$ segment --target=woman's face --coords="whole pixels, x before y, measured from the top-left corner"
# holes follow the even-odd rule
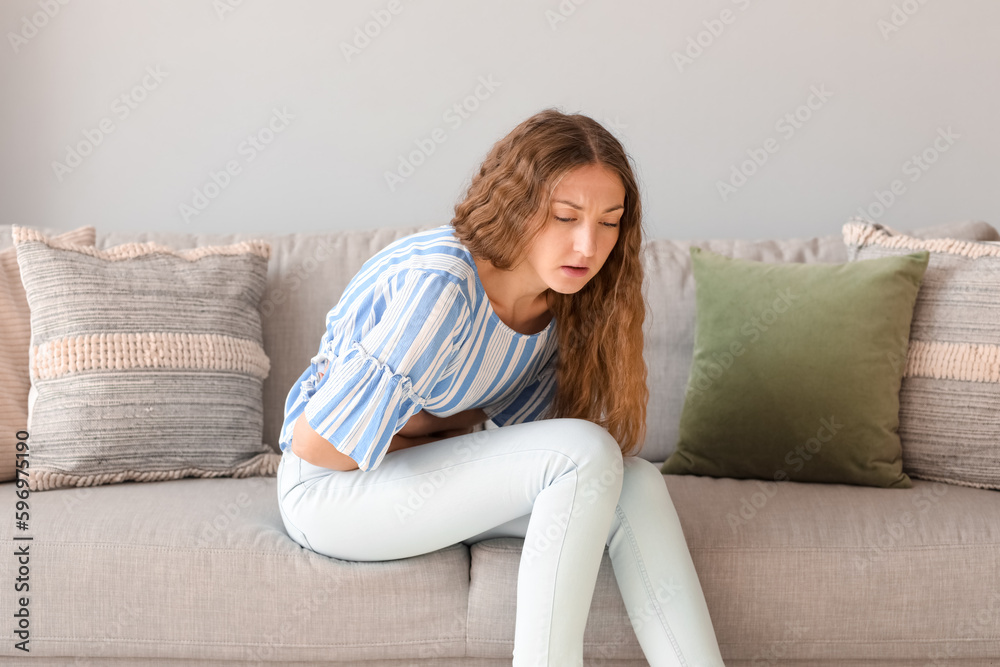
[[[540,211],[548,217],[542,230],[529,250],[526,260],[545,284],[554,291],[565,294],[578,292],[601,268],[614,247],[619,235],[620,220],[624,212],[625,189],[616,173],[601,165],[591,164],[569,171],[554,187],[547,210]],[[571,271],[566,267],[582,267],[586,270]]]

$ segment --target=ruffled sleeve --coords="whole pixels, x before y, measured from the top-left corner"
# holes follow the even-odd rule
[[[304,410],[309,425],[341,452],[351,457],[362,471],[372,470],[380,464],[393,437],[412,415],[426,404],[434,387],[451,365],[471,318],[469,306],[459,286],[444,275],[424,271],[404,270],[376,284],[371,313],[361,313],[362,330],[341,355],[330,359],[330,365]]]
[[[499,426],[535,421],[547,418],[547,412],[554,399],[556,387],[556,379],[555,375],[558,352],[554,352],[533,380],[520,391],[514,393],[503,400],[483,408],[488,418]]]

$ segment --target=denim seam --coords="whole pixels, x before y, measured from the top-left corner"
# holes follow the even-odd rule
[[[554,593],[559,574],[559,569],[562,563],[562,557],[557,563],[556,571],[554,574],[552,584],[552,593],[549,598],[551,602],[550,609],[552,613],[549,614],[548,642],[546,649],[546,657],[547,661],[551,661],[552,651],[551,645],[552,635],[552,625],[554,618],[555,605],[554,604]],[[572,510],[575,508],[575,500],[579,483],[579,465],[571,471],[575,475],[574,493],[570,503],[570,515],[563,530],[560,545],[560,553],[564,552],[565,541],[572,518],[573,514]]]
[[[616,507],[616,513],[627,536],[640,573],[643,584],[646,589],[648,597],[651,601],[666,632],[672,647],[682,666],[686,666],[688,663],[683,654],[659,604],[655,591],[649,580],[647,572],[632,530],[625,514],[619,503]]]
[[[285,493],[279,500],[279,511],[283,514],[285,519],[301,534],[309,549],[314,550],[304,531],[293,522],[290,517],[290,513],[285,511],[283,507],[283,503],[290,493],[303,483],[301,479],[301,462],[296,459],[295,464],[299,468],[294,471],[296,478],[300,480],[289,489]]]

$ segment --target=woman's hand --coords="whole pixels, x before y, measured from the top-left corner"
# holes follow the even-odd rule
[[[445,418],[436,417],[421,410],[414,414],[407,422],[402,429],[392,436],[387,452],[392,452],[427,443],[473,432],[473,428],[487,419],[485,412],[478,408],[464,411]]]
[[[470,427],[449,429],[436,432],[430,434],[430,436],[439,439],[443,439],[460,435],[468,434],[473,432],[473,426],[468,426]]]
[[[414,414],[397,434],[409,438],[415,438],[425,436],[435,436],[435,439],[470,433],[474,427],[486,421],[487,417],[484,411],[478,407],[457,413],[448,417],[438,417],[421,410]]]
[[[392,436],[387,452],[391,452],[455,436],[467,434],[472,432],[472,427],[449,429],[425,435],[413,436],[405,436],[401,432]]]

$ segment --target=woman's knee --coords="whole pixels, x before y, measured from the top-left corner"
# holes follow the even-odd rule
[[[614,468],[618,471],[622,472],[622,454],[620,446],[613,436],[602,426],[591,421],[577,418],[561,418],[551,420],[553,427],[558,428],[561,438],[568,451],[577,454],[585,454],[587,459],[600,466]]]
[[[657,466],[649,461],[637,456],[623,457],[623,487],[621,497],[621,502],[626,503],[633,497],[639,504],[646,503],[656,493],[665,493],[666,485],[662,474]]]

